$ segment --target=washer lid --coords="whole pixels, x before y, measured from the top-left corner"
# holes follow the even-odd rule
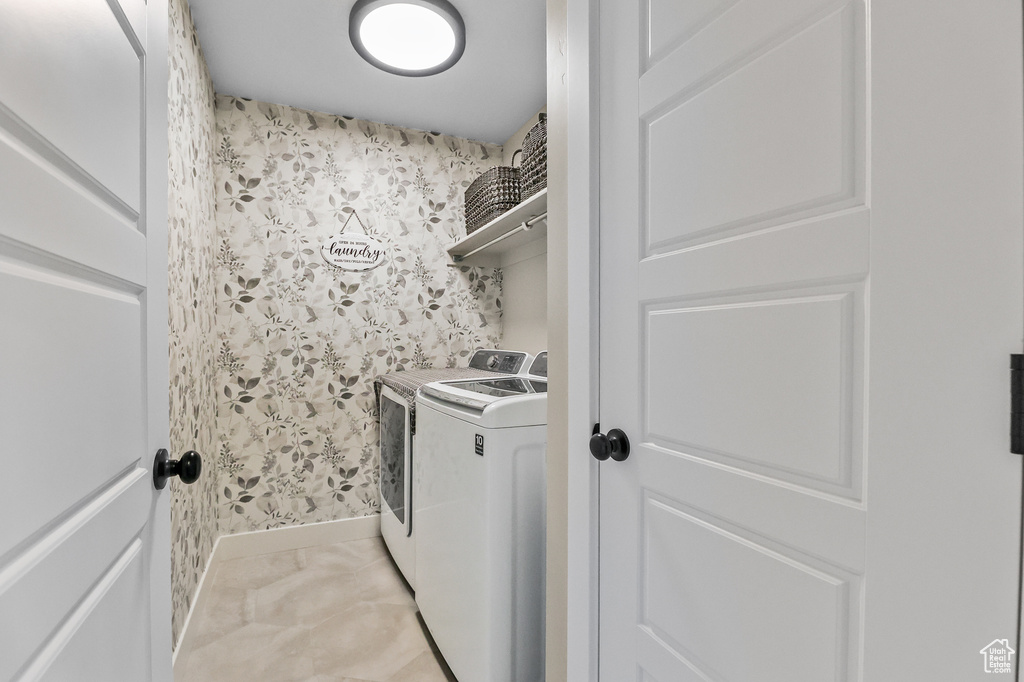
[[[517,377],[485,378],[430,383],[421,388],[418,400],[428,402],[438,407],[450,407],[463,417],[473,421],[486,422],[489,428],[499,428],[534,424],[539,425],[546,423],[546,381],[538,378],[521,376]]]
[[[494,398],[498,398],[547,392],[547,382],[526,377],[504,377],[491,379],[479,379],[448,381],[443,385],[488,396]]]

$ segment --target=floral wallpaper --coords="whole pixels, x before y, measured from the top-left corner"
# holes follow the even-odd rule
[[[221,532],[232,533],[368,515],[378,512],[378,432],[373,380],[380,373],[418,367],[460,365],[477,346],[499,346],[501,334],[501,276],[492,268],[453,267],[444,248],[464,234],[462,194],[474,177],[501,159],[500,146],[220,95],[216,98],[217,330],[217,506]],[[383,266],[366,272],[346,272],[323,261],[318,248],[327,237],[338,233],[353,210],[368,233],[388,248]],[[363,229],[352,219],[348,231]]]
[[[172,638],[177,642],[191,603],[217,537],[217,507],[216,476],[209,471],[216,452],[216,343],[215,320],[216,309],[215,272],[217,241],[214,201],[213,142],[215,137],[213,85],[205,63],[186,0],[169,1],[169,328],[170,350],[170,451],[175,458],[191,448],[203,454],[205,471],[197,483],[186,487],[175,478],[170,481],[172,550]]]

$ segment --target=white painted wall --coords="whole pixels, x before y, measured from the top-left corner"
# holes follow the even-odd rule
[[[500,263],[503,276],[502,297],[502,348],[525,351],[534,354],[547,349],[547,240],[539,240],[525,245],[503,256]],[[532,117],[512,136],[503,145],[503,165],[509,165],[514,152],[521,148],[526,135],[539,119],[539,113],[548,111],[545,107]]]
[[[503,314],[502,319],[502,344],[505,348],[525,351],[534,354],[547,349],[547,255],[546,240],[541,239],[527,244],[509,253],[502,259],[501,268],[503,276],[502,293]]]

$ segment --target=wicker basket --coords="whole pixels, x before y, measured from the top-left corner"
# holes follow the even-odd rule
[[[527,133],[523,143],[522,180],[522,195],[524,200],[535,194],[547,186],[547,131],[546,114],[541,113],[539,122]]]
[[[520,203],[522,197],[521,186],[520,169],[513,166],[496,166],[484,172],[465,191],[465,210],[466,230],[467,236]]]

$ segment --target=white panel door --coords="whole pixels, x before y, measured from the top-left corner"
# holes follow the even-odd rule
[[[605,461],[600,468],[600,680],[607,682],[929,682],[991,679],[979,650],[998,637],[1016,642],[1021,508],[1021,460],[1009,452],[1009,360],[1024,332],[1024,250],[1021,5],[1018,1],[854,0],[600,0],[601,422],[604,431],[620,427],[633,442],[625,462]]]
[[[156,448],[166,447],[168,427],[166,229],[167,175],[167,7],[163,0],[5,0],[0,3],[0,466],[0,497],[8,514],[0,530],[0,680],[170,680],[169,495],[154,490],[151,469]]]

